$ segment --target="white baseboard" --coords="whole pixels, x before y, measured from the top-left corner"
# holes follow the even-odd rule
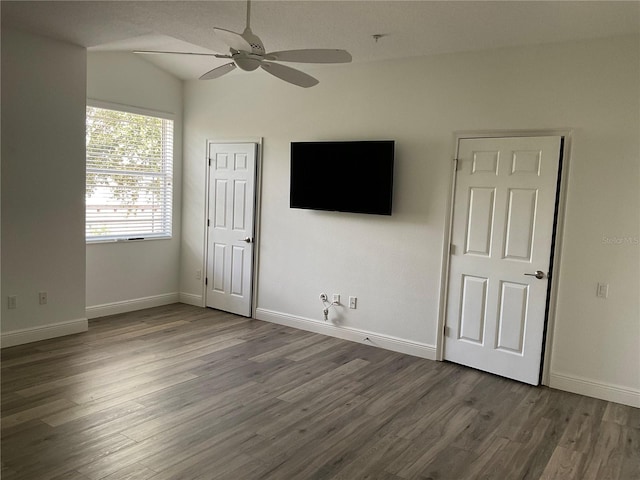
[[[176,291],[175,293],[171,293],[152,296],[133,299],[86,307],[86,316],[90,319],[111,315],[135,311],[179,302],[179,296]]]
[[[630,406],[640,408],[640,390],[633,389],[626,387],[599,382],[576,376],[552,372],[550,375],[549,387],[583,395]]]
[[[179,292],[179,302],[182,303],[200,307],[205,307],[204,301],[202,295],[190,294],[191,293]]]
[[[85,332],[88,330],[88,322],[87,318],[78,319],[30,328],[11,331],[2,333],[1,338],[1,348],[9,347],[73,334]]]
[[[323,322],[265,309],[256,308],[255,318],[274,323],[343,339],[390,350],[432,360],[436,360],[436,350],[435,346],[405,340],[349,327],[337,326],[329,322]]]

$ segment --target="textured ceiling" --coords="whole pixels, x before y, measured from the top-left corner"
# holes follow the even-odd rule
[[[352,54],[354,62],[359,62],[514,46],[537,44],[640,33],[640,1],[587,1],[581,2],[559,1],[340,1],[275,1],[257,0],[252,2],[251,26],[254,33],[261,37],[268,51],[304,48],[344,48]],[[226,46],[215,38],[211,28],[215,26],[242,33],[246,17],[246,1],[46,1],[4,1],[0,3],[3,28],[9,26],[80,45],[96,51],[171,50],[226,53]],[[144,56],[147,60],[183,79],[195,78],[225,60],[168,55],[164,56]],[[371,36],[375,34],[385,34],[376,44]]]

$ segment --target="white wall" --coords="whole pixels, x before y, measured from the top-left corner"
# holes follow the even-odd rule
[[[182,82],[178,79],[136,56],[128,53],[89,53],[87,59],[87,97],[91,99],[174,114],[174,162],[173,239],[167,240],[87,244],[87,314],[89,318],[170,303],[178,301],[180,234],[182,143]]]
[[[623,37],[614,39],[448,55],[376,63],[305,68],[321,80],[319,86],[306,90],[288,85],[262,72],[232,74],[211,82],[187,82],[185,86],[184,195],[181,291],[197,298],[203,289],[194,272],[202,267],[204,228],[205,143],[207,138],[264,137],[258,309],[258,317],[346,336],[371,334],[376,343],[432,356],[435,348],[442,247],[454,130],[572,128],[573,140],[562,263],[551,367],[551,385],[640,406],[639,216],[639,110],[639,37]],[[288,209],[290,140],[396,139],[396,176],[393,217],[382,217]],[[358,310],[342,310],[334,329],[325,328],[317,295],[321,292],[358,296]],[[598,281],[610,283],[610,297],[605,300],[594,297]],[[603,238],[630,239],[621,245],[608,244]],[[331,172],[318,172],[330,181]]]
[[[79,47],[12,30],[3,25],[1,34],[2,146],[2,263],[1,280],[2,344],[8,346],[85,330],[87,326],[85,311],[85,250],[84,229],[85,141],[84,134],[86,85],[85,81],[86,51]],[[8,295],[17,295],[17,309],[7,310]],[[45,306],[38,303],[38,291],[48,292],[48,302]]]

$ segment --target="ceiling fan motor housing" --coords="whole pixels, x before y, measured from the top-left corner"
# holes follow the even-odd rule
[[[232,56],[234,61],[239,68],[245,71],[252,71],[257,69],[260,65],[264,57],[265,50],[262,42],[259,37],[254,34],[248,26],[241,35],[244,40],[251,46],[251,52],[241,51],[232,51]]]

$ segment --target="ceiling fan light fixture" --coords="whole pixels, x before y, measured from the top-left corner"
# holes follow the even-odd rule
[[[233,56],[233,59],[238,68],[244,71],[253,71],[257,69],[261,64],[263,59],[259,55],[249,54],[243,52]]]

